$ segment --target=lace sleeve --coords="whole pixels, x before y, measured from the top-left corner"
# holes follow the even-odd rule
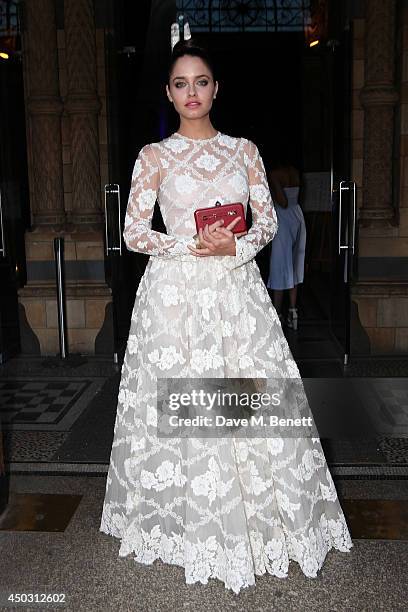
[[[151,225],[155,203],[160,183],[160,170],[152,147],[148,143],[140,151],[135,163],[132,175],[131,187],[126,212],[123,236],[126,245],[129,250],[150,255],[168,258],[174,258],[181,261],[190,261],[194,256],[187,247],[188,244],[194,247],[194,240],[190,238],[177,238],[151,229]]]
[[[236,256],[225,256],[223,259],[223,265],[230,269],[236,268],[246,263],[255,257],[257,253],[273,239],[278,229],[278,222],[276,213],[270,192],[266,175],[265,168],[257,147],[253,142],[248,141],[247,150],[244,154],[244,160],[247,168],[250,196],[250,203],[252,214],[252,225],[247,234],[239,238],[235,238],[236,250]]]

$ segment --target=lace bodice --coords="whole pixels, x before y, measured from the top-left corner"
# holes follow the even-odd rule
[[[199,262],[203,259],[195,256],[186,246],[195,246],[192,237],[195,233],[194,210],[201,207],[215,205],[217,200],[223,203],[242,201],[245,212],[249,201],[252,212],[252,226],[246,235],[236,239],[236,256],[215,256],[226,268],[233,269],[251,260],[274,236],[278,227],[278,222],[268,185],[263,161],[255,144],[248,139],[233,137],[218,132],[216,136],[208,139],[191,139],[176,132],[159,142],[145,145],[141,150],[135,162],[125,221],[124,240],[130,250],[160,257]],[[151,222],[157,198],[168,234],[151,230]]]

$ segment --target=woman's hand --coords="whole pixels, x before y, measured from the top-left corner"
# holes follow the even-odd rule
[[[206,225],[202,231],[201,227],[198,234],[200,245],[203,247],[199,249],[188,246],[188,247],[193,254],[197,256],[220,256],[224,255],[235,256],[236,254],[234,233],[230,230],[238,223],[241,217],[237,217],[225,227],[223,227],[224,220],[219,220],[209,225]],[[236,234],[235,235],[236,237],[240,237],[248,232],[241,232]]]

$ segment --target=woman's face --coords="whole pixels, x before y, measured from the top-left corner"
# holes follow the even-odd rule
[[[216,95],[218,88],[218,83],[213,81],[212,73],[206,63],[200,58],[186,55],[178,59],[175,64],[166,89],[169,100],[173,101],[176,111],[183,117],[187,119],[198,119],[208,114],[211,108],[214,96]]]

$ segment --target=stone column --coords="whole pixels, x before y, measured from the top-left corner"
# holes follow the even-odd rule
[[[25,3],[25,16],[23,38],[23,44],[28,136],[30,192],[33,224],[35,228],[46,225],[59,225],[65,222],[63,187],[61,132],[61,124],[62,104],[59,92],[57,41],[54,0],[39,0]]]
[[[103,201],[101,197],[101,184],[108,183],[106,119],[99,111],[101,106],[99,99],[105,99],[104,29],[95,27],[92,0],[66,0],[63,5],[52,0],[26,1],[26,54],[29,61],[24,57],[26,88],[29,93],[28,132],[30,174],[33,186],[31,197],[35,221],[43,224],[26,233],[27,285],[19,290],[19,300],[22,320],[27,329],[26,337],[23,341],[23,352],[56,355],[59,351],[55,272],[53,241],[56,234],[65,238],[65,268],[67,315],[68,352],[87,354],[111,352],[111,292],[106,282],[104,259],[104,234],[102,220]],[[48,179],[46,195],[44,186],[36,188],[41,171]],[[61,226],[50,225],[59,219],[54,211],[56,200],[59,206]],[[63,102],[62,117],[48,110],[62,107],[59,96]],[[56,28],[54,10],[55,5],[59,9]],[[51,186],[60,198],[50,197]],[[52,214],[46,210],[53,204]]]
[[[70,117],[72,173],[72,209],[69,220],[76,226],[102,223],[100,184],[99,146],[98,133],[98,116],[101,106],[97,93],[95,29],[92,0],[64,0],[64,11],[67,78],[67,88],[68,92],[65,102],[65,109]]]
[[[405,111],[407,71],[406,66],[408,43],[408,10],[404,3],[398,3],[393,0],[370,0],[365,3],[365,18],[358,21],[358,31],[355,27],[354,56],[355,94],[362,85],[359,98],[364,109],[364,129],[361,133],[357,126],[354,132],[354,176],[362,195],[359,216],[362,221],[359,228],[357,277],[352,284],[352,299],[357,309],[361,326],[358,334],[353,333],[353,324],[357,325],[356,317],[352,318],[352,348],[354,339],[360,344],[359,338],[363,339],[362,328],[369,342],[371,354],[406,354],[408,346],[408,268],[406,263],[407,241],[407,226],[403,212],[406,207],[404,165],[407,127]],[[396,104],[401,116],[401,125],[394,126],[394,108]],[[392,189],[399,200],[397,214],[393,210]],[[393,151],[394,134],[400,139],[400,151]],[[357,103],[354,111],[359,119],[361,111]],[[362,179],[358,172],[362,161]],[[397,67],[403,71],[400,75],[396,72]],[[398,126],[401,134],[396,134]],[[395,88],[400,94],[399,100]]]
[[[392,160],[394,125],[394,108],[398,101],[398,94],[394,86],[396,0],[365,0],[365,85],[360,94],[361,103],[364,109],[364,152],[363,175],[363,202],[360,211],[360,221],[363,226],[389,227],[394,224],[395,216],[392,199]]]

